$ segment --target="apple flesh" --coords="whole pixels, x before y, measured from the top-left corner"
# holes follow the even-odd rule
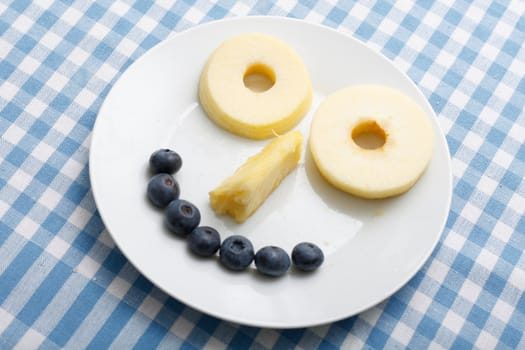
[[[264,139],[287,132],[302,119],[310,107],[312,99],[312,88],[308,72],[300,57],[284,42],[272,36],[254,33],[236,36],[227,40],[212,53],[202,72],[199,85],[199,96],[201,104],[210,119],[223,128],[235,134],[252,139]]]
[[[401,194],[407,191],[415,184],[427,167],[432,155],[434,140],[434,133],[430,118],[415,101],[397,90],[385,86],[373,85],[360,85],[344,88],[335,92],[324,100],[315,112],[311,126],[309,146],[316,165],[323,177],[334,186],[348,193],[365,198],[384,198]]]

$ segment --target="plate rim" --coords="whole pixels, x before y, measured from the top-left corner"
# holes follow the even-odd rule
[[[315,322],[297,322],[293,324],[283,324],[278,321],[272,322],[259,322],[256,316],[249,320],[227,316],[202,308],[183,297],[175,296],[156,283],[130,258],[122,247],[121,241],[112,234],[108,226],[105,215],[99,208],[100,199],[94,186],[94,167],[88,166],[90,183],[94,201],[105,228],[119,250],[133,266],[137,270],[154,285],[165,293],[183,304],[203,313],[219,319],[241,325],[266,328],[283,329],[300,328],[318,326],[342,320],[359,314],[383,302],[397,292],[411,280],[429,259],[434,251],[445,230],[451,207],[453,191],[453,182],[452,165],[450,151],[445,134],[439,123],[438,117],[427,98],[408,74],[399,67],[390,59],[380,51],[356,38],[350,33],[346,33],[320,23],[313,22],[303,19],[280,16],[248,15],[249,16],[230,17],[214,20],[193,26],[171,34],[150,48],[137,58],[116,78],[100,106],[92,130],[89,146],[88,164],[92,164],[92,150],[96,140],[97,131],[102,123],[99,117],[105,110],[108,98],[121,81],[123,76],[132,68],[170,42],[180,36],[189,35],[194,31],[220,25],[225,22],[235,22],[252,21],[294,23],[315,27],[319,30],[331,32],[353,42],[354,45],[358,45],[372,52],[387,63],[403,76],[421,99],[428,110],[432,112],[430,116],[435,122],[437,135],[445,149],[445,164],[448,171],[447,182],[446,214],[432,243],[419,262],[410,273],[400,280],[391,290],[386,291],[380,299],[363,306],[350,314],[326,317]]]

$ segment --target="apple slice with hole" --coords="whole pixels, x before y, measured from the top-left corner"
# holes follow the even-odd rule
[[[263,139],[287,132],[302,119],[310,107],[312,98],[312,88],[307,68],[293,49],[280,39],[265,34],[251,33],[236,36],[225,41],[212,53],[202,72],[199,87],[199,96],[201,104],[210,119],[223,128],[238,135],[253,139]]]
[[[430,118],[415,101],[399,91],[389,87],[377,85],[358,85],[344,88],[335,92],[323,101],[314,114],[311,126],[309,145],[315,164],[325,179],[334,186],[348,193],[365,198],[384,198],[401,194],[407,191],[415,184],[427,167],[432,155],[434,140],[434,134]]]

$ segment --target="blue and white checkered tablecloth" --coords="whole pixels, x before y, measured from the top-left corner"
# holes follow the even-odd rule
[[[525,181],[525,3],[520,1],[324,1],[220,1],[216,4],[203,0],[99,0],[0,0],[0,272],[0,349],[115,348],[273,348],[440,348],[525,349]],[[201,23],[227,17],[248,15],[288,16],[326,25],[350,34],[387,56],[411,77],[431,102],[448,142],[452,158],[454,187],[452,206],[444,233],[430,259],[410,282],[389,299],[355,317],[318,327],[288,330],[262,329],[235,325],[197,312],[163,293],[138,272],[116,248],[95,208],[88,175],[88,154],[92,129],[102,102],[116,79],[144,52],[170,35]]]

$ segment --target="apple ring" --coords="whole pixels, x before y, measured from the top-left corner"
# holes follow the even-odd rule
[[[311,126],[309,146],[314,160],[323,177],[334,186],[353,195],[366,198],[383,198],[398,195],[407,191],[415,184],[428,165],[432,155],[434,139],[434,133],[430,119],[417,103],[397,90],[383,86],[371,85],[362,85],[344,88],[327,97],[320,105],[314,115]]]
[[[200,102],[210,119],[223,128],[238,135],[254,139],[263,139],[284,133],[296,125],[308,111],[312,100],[312,89],[308,71],[299,56],[284,42],[271,36],[260,34],[244,34],[232,38],[224,42],[212,53],[201,74],[199,89]]]

